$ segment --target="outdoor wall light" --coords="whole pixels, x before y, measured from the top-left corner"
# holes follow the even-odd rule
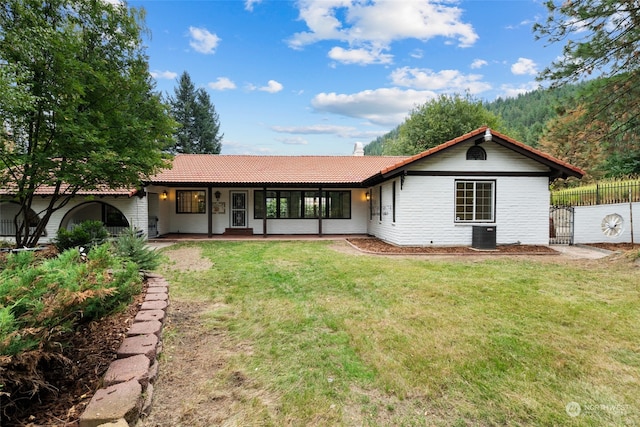
[[[366,201],[370,201],[371,197],[371,194],[368,190],[365,194]]]
[[[162,200],[167,200],[168,196],[168,194],[166,190],[162,192],[161,197]]]
[[[218,200],[219,200],[221,196],[221,192],[220,191],[216,191],[214,194],[214,195],[217,201]]]

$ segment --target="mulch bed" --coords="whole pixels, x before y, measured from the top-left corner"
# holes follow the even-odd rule
[[[498,245],[496,250],[477,250],[470,247],[457,246],[449,247],[409,247],[392,245],[375,238],[355,238],[346,240],[357,248],[365,252],[380,254],[406,254],[411,255],[424,254],[465,255],[492,254],[556,254],[558,252],[547,246],[527,245]]]
[[[0,426],[6,427],[13,426],[58,426],[73,427],[78,426],[78,420],[97,389],[101,387],[102,380],[111,362],[116,358],[116,354],[144,298],[144,292],[135,298],[134,302],[124,311],[97,321],[93,321],[81,326],[78,331],[64,338],[68,344],[61,351],[66,363],[59,359],[43,360],[38,364],[38,371],[52,388],[48,390],[41,389],[39,393],[33,396],[11,396],[17,405],[18,409],[10,407],[4,396],[0,405]],[[10,408],[12,413],[6,413]]]

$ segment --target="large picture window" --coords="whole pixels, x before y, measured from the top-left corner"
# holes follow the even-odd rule
[[[494,222],[495,181],[455,181],[455,208],[456,222]]]
[[[206,198],[204,190],[176,190],[176,213],[206,213]]]
[[[349,219],[351,215],[351,191],[325,191],[321,193],[317,191],[291,191],[287,190],[267,191],[265,204],[265,191],[256,190],[254,194],[254,219],[263,219],[266,205],[266,218],[271,219],[285,219],[318,218],[322,209],[322,218],[337,219]]]

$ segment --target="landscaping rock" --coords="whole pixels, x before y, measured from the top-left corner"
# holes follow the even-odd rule
[[[141,306],[141,310],[164,310],[168,305],[167,301],[144,301]]]
[[[166,293],[148,293],[145,297],[145,301],[167,301],[168,299],[168,294]]]
[[[138,355],[116,360],[111,363],[104,377],[104,381],[105,387],[132,380],[136,380],[141,384],[143,388],[147,386],[149,382],[149,370],[151,362],[145,355]]]
[[[161,293],[168,293],[168,287],[166,286],[156,286],[154,287],[149,287],[147,290],[147,296],[148,294]]]
[[[145,397],[141,412],[141,416],[148,416],[151,412],[153,396],[153,392],[154,388],[152,384],[149,384],[145,393]]]
[[[157,320],[152,320],[148,321],[145,321],[133,323],[127,332],[127,336],[131,337],[132,336],[151,334],[157,335],[159,339],[161,334],[162,328],[162,323]]]
[[[126,382],[114,385],[97,391],[89,403],[79,420],[79,427],[97,427],[103,424],[116,422],[120,419],[124,419],[129,423],[134,423],[139,417],[142,405],[142,387],[139,382],[135,380],[131,380]]]
[[[134,318],[134,322],[139,322],[155,320],[163,322],[166,316],[166,312],[163,310],[140,310]]]
[[[137,355],[145,355],[150,360],[154,360],[157,353],[158,337],[153,334],[149,334],[145,335],[141,335],[132,337],[128,337],[124,339],[122,344],[117,352],[117,358],[121,359]]]

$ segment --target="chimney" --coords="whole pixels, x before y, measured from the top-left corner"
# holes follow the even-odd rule
[[[356,142],[354,147],[353,156],[364,156],[365,153],[364,152],[363,144],[360,142]]]

